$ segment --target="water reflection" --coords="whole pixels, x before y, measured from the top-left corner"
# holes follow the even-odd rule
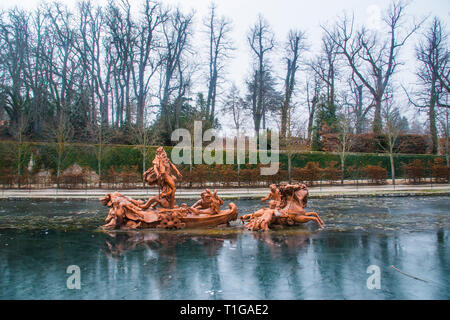
[[[210,236],[197,235],[189,233],[183,233],[185,234],[166,232],[157,232],[150,230],[142,230],[140,231],[108,231],[104,233],[109,236],[105,241],[105,252],[108,257],[118,258],[123,255],[128,251],[141,247],[158,254],[172,255],[176,255],[176,248],[186,242],[190,242],[190,245],[195,245],[201,247],[208,256],[215,256],[226,240],[231,243],[235,243],[237,239],[237,233],[226,234],[222,235]]]

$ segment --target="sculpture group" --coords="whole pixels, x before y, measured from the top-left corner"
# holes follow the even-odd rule
[[[305,184],[299,184],[293,185],[282,182],[278,188],[275,184],[270,185],[270,192],[267,197],[261,199],[263,202],[269,200],[269,207],[265,207],[251,214],[247,214],[241,217],[241,221],[245,223],[245,227],[249,230],[268,230],[271,225],[292,225],[305,223],[311,221],[313,221],[317,223],[319,227],[324,227],[324,222],[316,212],[307,212],[303,209],[307,206],[308,190]]]
[[[144,179],[150,186],[157,185],[160,192],[146,201],[131,199],[117,192],[107,194],[100,200],[102,204],[110,208],[108,215],[105,219],[106,223],[102,228],[109,229],[126,229],[155,228],[176,229],[202,227],[212,227],[222,225],[228,225],[230,221],[236,220],[238,216],[237,206],[233,203],[229,203],[227,210],[220,210],[223,203],[216,190],[212,191],[207,188],[202,192],[198,201],[190,207],[184,203],[179,206],[175,203],[176,180],[182,176],[176,167],[169,159],[163,148],[159,146],[151,167],[143,175]],[[308,188],[304,185],[294,185],[283,183],[278,186],[270,185],[270,194],[261,201],[269,200],[269,206],[250,214],[240,217],[248,230],[267,230],[273,225],[291,225],[314,221],[321,227],[325,224],[316,212],[305,212],[308,195]]]

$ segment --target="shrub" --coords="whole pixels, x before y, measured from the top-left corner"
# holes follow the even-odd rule
[[[381,167],[381,163],[377,165],[369,165],[364,168],[364,170],[366,177],[374,183],[380,183],[385,182],[385,181],[387,177],[387,171],[385,168]]]
[[[141,175],[138,171],[138,166],[132,166],[130,167],[124,166],[121,167],[121,171],[119,174],[120,179],[122,183],[122,188],[126,188],[135,187],[137,183],[141,183],[142,182]]]
[[[248,186],[252,186],[255,185],[257,178],[258,180],[259,174],[259,169],[256,168],[252,168],[252,165],[248,164],[246,164],[242,170],[241,168],[240,175],[240,180],[245,184],[247,181]]]
[[[237,181],[237,171],[235,171],[232,165],[220,164],[216,164],[216,165],[210,168],[211,174],[210,172],[210,177],[209,182],[211,182],[215,184],[216,185],[222,185],[229,186],[232,182]]]
[[[429,146],[426,136],[421,135],[409,134],[404,134],[398,136],[397,142],[395,146],[395,152],[407,154],[423,154],[427,153],[427,150]]]
[[[295,178],[300,181],[308,181],[311,186],[313,183],[321,178],[322,170],[319,166],[319,162],[308,162],[305,167],[298,170],[295,172],[299,175]]]
[[[322,150],[326,152],[338,152],[340,151],[340,147],[339,134],[335,133],[328,133],[322,135],[321,146],[322,146]]]
[[[418,159],[415,160],[408,164],[403,164],[403,167],[406,172],[406,177],[411,181],[412,179],[414,183],[417,183],[421,181],[421,179],[425,178],[426,175],[425,168],[422,162]]]
[[[87,177],[89,170],[88,168],[81,168],[78,164],[74,164],[70,166],[65,170],[64,170],[59,178],[59,183],[60,187],[65,188],[75,188],[86,183],[87,181]]]
[[[182,177],[179,181],[181,185],[182,184],[186,187],[192,187],[193,182],[193,178],[194,172],[192,171],[191,170],[189,165],[183,165],[179,170],[182,175]]]
[[[445,136],[438,138],[439,147],[438,150],[439,150],[439,154],[444,155],[446,154],[446,140],[447,140]]]
[[[363,134],[357,134],[352,136],[352,146],[350,150],[352,152],[372,153],[376,152],[377,148],[377,142],[375,134],[371,133],[367,133]]]
[[[105,181],[110,187],[113,186],[113,188],[116,188],[117,184],[119,181],[119,176],[120,172],[117,167],[113,166],[109,168],[105,177]]]
[[[327,167],[323,169],[323,175],[324,179],[328,180],[332,185],[333,181],[336,181],[341,179],[341,172],[339,167],[337,165],[339,164],[335,161],[330,161]]]
[[[16,176],[11,167],[2,167],[0,170],[0,181],[3,186],[11,187],[14,185],[16,178]]]
[[[448,182],[449,180],[450,171],[450,167],[445,164],[443,159],[441,158],[437,158],[433,160],[435,161],[432,165],[432,174],[436,181],[441,182]]]
[[[349,178],[351,178],[355,180],[360,180],[364,172],[364,168],[362,168],[359,166],[355,164],[354,165],[346,167]]]
[[[283,181],[288,181],[289,179],[288,175],[288,171],[280,168],[277,173],[273,175],[261,176],[261,177],[264,181],[266,185],[275,184],[277,184]],[[291,169],[291,179],[292,177],[292,167]]]
[[[197,184],[201,187],[208,181],[209,175],[209,166],[204,164],[199,164],[192,168],[193,173],[192,178],[192,182]]]

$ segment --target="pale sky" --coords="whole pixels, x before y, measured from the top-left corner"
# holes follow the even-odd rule
[[[350,13],[354,12],[357,23],[369,26],[376,24],[377,12],[383,13],[389,6],[391,0],[347,0],[343,1],[323,0],[308,1],[280,0],[216,0],[217,13],[231,19],[233,28],[232,37],[235,47],[234,58],[227,63],[227,78],[235,83],[241,89],[241,93],[245,92],[244,82],[251,69],[251,55],[247,40],[248,31],[257,19],[258,14],[262,14],[269,23],[281,47],[287,39],[288,31],[293,28],[305,31],[307,36],[307,41],[310,47],[310,52],[306,55],[312,55],[319,52],[323,33],[320,25],[332,24],[338,16],[346,12]],[[437,15],[450,30],[450,0],[414,0],[408,2],[407,14],[409,22],[414,19],[419,20],[429,15],[430,19]],[[202,28],[202,19],[207,16],[211,0],[163,0],[160,2],[173,6],[178,5],[186,11],[195,10],[194,45],[198,47],[198,51],[202,52],[205,35],[200,32]],[[399,81],[407,87],[415,80],[414,74],[416,65],[414,49],[418,41],[420,34],[416,34],[402,50],[401,58],[406,64],[398,70],[394,80]],[[35,8],[40,1],[26,0],[1,0],[0,9],[6,9],[15,5],[24,8]],[[280,47],[279,52],[274,52],[271,58],[275,75],[281,78],[285,73],[284,66],[281,62],[282,52]],[[66,3],[71,7],[75,7],[77,0],[61,0],[62,3]],[[410,119],[415,115],[415,110],[403,110]],[[129,0],[132,5],[138,8],[141,2],[140,0]],[[306,74],[300,72],[296,76],[303,82]],[[104,4],[108,1],[102,0],[92,3]],[[204,83],[196,83],[199,87],[204,89]]]

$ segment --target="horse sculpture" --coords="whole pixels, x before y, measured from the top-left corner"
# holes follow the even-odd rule
[[[241,216],[241,220],[245,225],[248,230],[268,230],[273,225],[292,225],[305,223],[311,221],[313,221],[317,223],[319,227],[324,227],[324,222],[316,212],[305,212],[304,208],[306,207],[308,198],[308,188],[303,184],[294,184],[294,185],[283,183],[278,188],[275,184],[270,186],[270,192],[268,196],[261,199],[263,202],[270,199],[269,206],[261,209],[253,213]]]

